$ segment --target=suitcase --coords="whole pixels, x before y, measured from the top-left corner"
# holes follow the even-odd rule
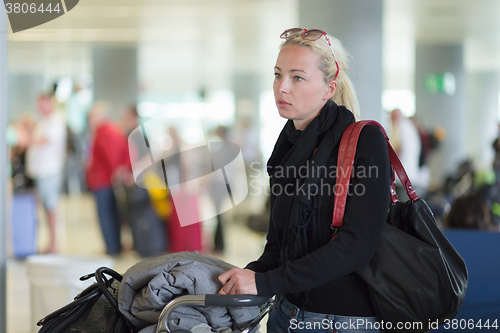
[[[117,201],[122,218],[128,222],[131,228],[134,247],[138,254],[144,257],[158,256],[167,252],[168,248],[166,230],[164,221],[158,216],[154,210],[147,190],[136,185],[128,186],[121,184],[115,184],[114,189],[117,197]]]
[[[171,196],[168,198],[172,204],[173,208],[172,212],[168,221],[168,233],[170,249],[170,252],[195,251],[201,251],[202,249],[201,222],[183,226],[182,227]],[[186,195],[183,199],[184,203],[192,207],[191,213],[198,215],[198,202],[195,195]]]
[[[37,253],[36,243],[37,229],[37,209],[35,195],[33,194],[14,194],[12,198],[12,208],[11,229],[12,249],[14,257],[21,259]]]
[[[129,219],[134,244],[134,248],[141,256],[146,257],[157,256],[165,253],[168,249],[166,235],[165,225],[164,221],[159,218],[151,206],[150,205],[141,209],[135,210],[130,210]]]

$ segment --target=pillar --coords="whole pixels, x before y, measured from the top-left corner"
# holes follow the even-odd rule
[[[6,292],[7,258],[6,223],[7,219],[6,212],[7,170],[7,145],[6,141],[7,115],[7,30],[6,14],[3,6],[0,6],[0,134],[0,223],[0,333],[7,333],[6,302],[7,297]]]
[[[467,76],[468,80],[467,126],[468,126],[467,154],[472,158],[478,168],[483,170],[491,168],[494,155],[492,143],[499,133],[498,128],[499,119],[498,118],[499,108],[500,74],[497,70],[496,71],[482,72],[472,73]]]
[[[466,90],[463,62],[464,54],[462,44],[445,45],[417,43],[416,48],[415,83],[416,112],[415,116],[426,128],[431,129],[439,125],[445,128],[447,135],[445,140],[431,155],[429,161],[431,176],[431,186],[441,186],[447,175],[455,170],[459,163],[467,157],[467,127],[466,100],[465,96]],[[436,81],[446,81],[443,85]],[[443,80],[444,76],[448,78]]]
[[[362,118],[382,121],[382,108],[381,99],[383,87],[382,40],[382,28],[383,0],[299,0],[299,26],[306,29],[317,28],[324,30],[330,35],[339,39],[353,58],[349,74],[354,84],[360,104]]]
[[[137,103],[137,47],[116,47],[94,46],[92,51],[93,57],[94,101],[107,101],[110,105],[112,109],[112,116],[115,120],[119,119],[121,113],[124,107],[132,103]]]

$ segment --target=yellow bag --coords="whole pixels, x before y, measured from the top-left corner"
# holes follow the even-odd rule
[[[159,189],[164,186],[165,186],[164,182],[153,172],[147,172],[144,176],[144,184],[146,185],[154,211],[160,218],[167,219],[170,215],[173,208],[169,199],[168,201],[169,192],[168,188],[166,189]]]

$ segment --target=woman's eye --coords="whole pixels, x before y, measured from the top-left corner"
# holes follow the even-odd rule
[[[275,78],[281,78],[281,74],[279,73],[274,73]]]
[[[299,76],[295,76],[294,79],[296,81],[302,81],[303,79],[303,78]]]

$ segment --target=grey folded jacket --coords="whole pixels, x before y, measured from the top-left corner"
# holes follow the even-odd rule
[[[182,295],[194,295],[217,294],[223,285],[217,280],[219,275],[235,267],[221,260],[194,252],[180,252],[142,261],[127,270],[120,285],[118,300],[119,309],[140,333],[153,333],[161,311],[170,300]],[[181,306],[170,315],[169,329],[190,329],[195,326],[203,323],[215,328],[228,327],[237,332],[246,327],[260,312],[258,307],[239,308],[199,307]]]

